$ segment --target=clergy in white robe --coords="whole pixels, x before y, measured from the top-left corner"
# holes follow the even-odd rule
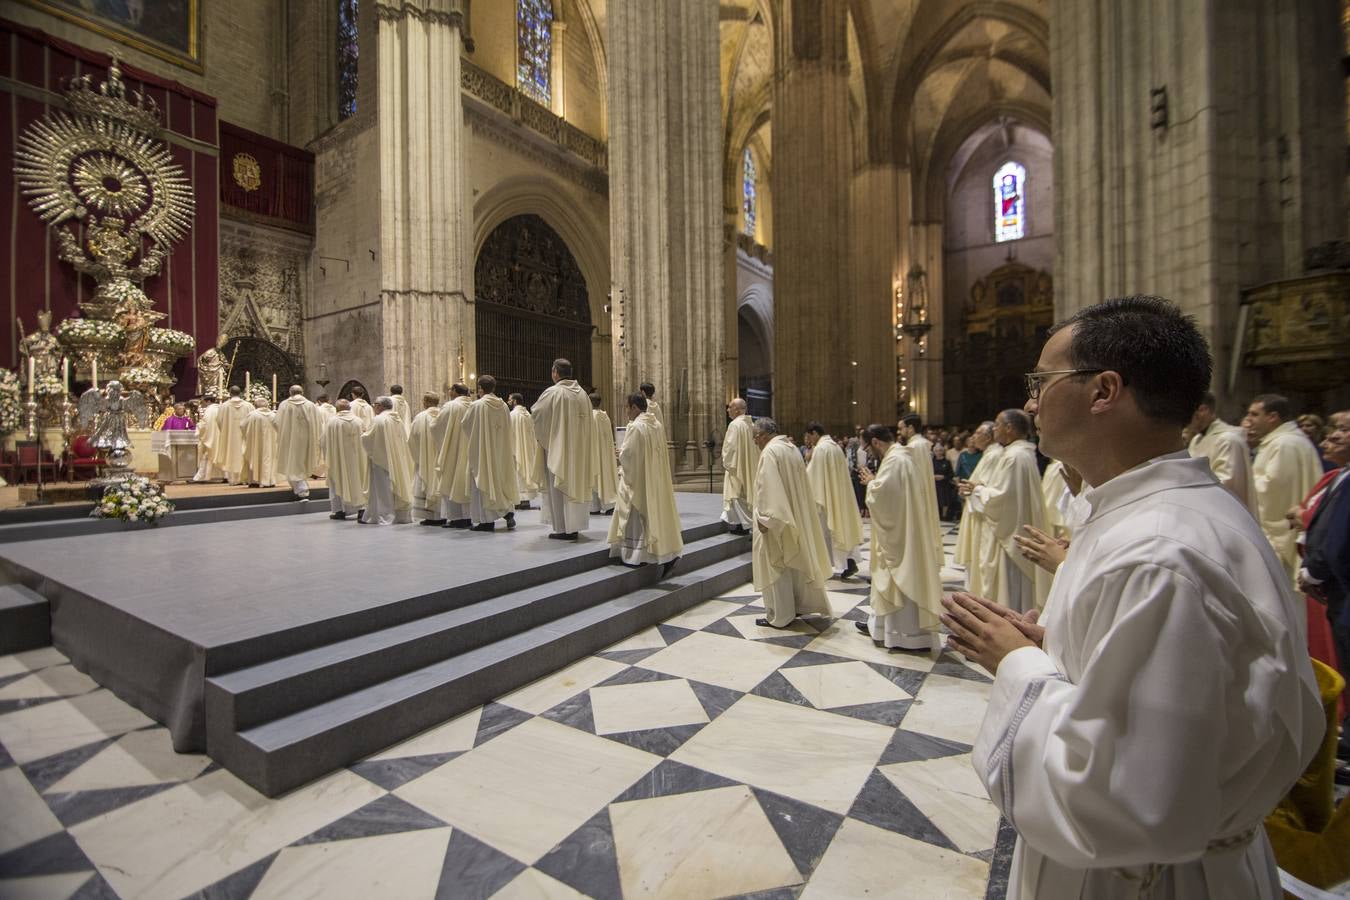
[[[618,488],[618,474],[614,440],[614,427],[608,414],[601,408],[602,398],[598,392],[593,392],[589,395],[596,432],[594,471],[595,469],[595,482],[591,500],[590,512],[607,515],[612,513],[615,506]]]
[[[435,461],[435,477],[428,481],[428,505],[439,512],[435,518],[422,522],[428,525],[440,524],[444,527],[464,529],[472,526],[469,506],[467,465],[468,461],[466,436],[463,430],[463,419],[473,402],[467,386],[456,382],[451,389],[453,397],[442,406],[437,425],[441,438]]]
[[[288,399],[278,406],[274,421],[278,433],[276,470],[278,475],[287,481],[298,498],[307,500],[309,492],[308,477],[317,470],[322,419],[316,405],[303,396],[303,387],[294,384],[290,389]]]
[[[933,541],[938,548],[942,547],[941,525],[937,505],[936,482],[933,466],[933,447],[931,441],[922,434],[922,418],[917,414],[911,413],[904,416],[898,423],[897,436],[914,458],[922,477],[932,486],[932,490],[924,492],[919,499],[925,506],[924,520],[930,523]]]
[[[357,388],[351,401],[351,410],[356,419],[361,422],[363,431],[368,431],[373,424],[376,412],[363,394]]]
[[[1231,425],[1218,418],[1215,412],[1216,398],[1209,391],[1193,416],[1188,426],[1192,436],[1189,445],[1190,455],[1195,458],[1207,458],[1216,479],[1236,496],[1255,516],[1259,515],[1259,510],[1246,431],[1241,427]]]
[[[423,395],[423,409],[414,418],[410,429],[409,448],[414,460],[415,471],[413,493],[413,517],[425,525],[439,525],[438,512],[428,500],[428,484],[435,479],[436,461],[439,454],[444,429],[437,427],[440,421],[440,398],[434,394],[428,393]]]
[[[1235,497],[1215,481],[1205,461],[1187,457],[1180,433],[1211,378],[1209,350],[1194,321],[1164,299],[1131,296],[1086,308],[1055,330],[1040,354],[1029,401],[1046,453],[1079,471],[1087,486],[1073,504],[1082,514],[1040,625],[964,594],[943,599],[954,648],[996,674],[972,757],[976,774],[1017,834],[1007,898],[1087,898],[1091,900],[1274,900],[1282,895],[1263,819],[1296,781],[1319,745],[1325,723],[1292,590],[1269,544]]]
[[[221,404],[214,423],[217,435],[212,452],[212,463],[219,469],[230,484],[240,484],[240,474],[244,464],[244,453],[243,424],[255,408],[253,404],[244,400],[238,387],[230,387],[230,398]]]
[[[1056,539],[1067,539],[1071,537],[1071,531],[1066,518],[1074,493],[1070,490],[1062,461],[1052,460],[1041,477],[1042,495],[1045,511],[1044,517],[1045,533]]]
[[[764,417],[754,423],[754,442],[761,452],[755,477],[752,550],[753,586],[761,592],[766,614],[756,624],[785,629],[798,616],[810,614],[831,616],[824,585],[831,574],[830,559],[818,506],[814,498],[801,454],[785,435],[778,434],[776,422]]]
[[[379,397],[374,405],[380,410],[370,430],[362,434],[361,441],[369,460],[368,503],[359,523],[381,525],[411,523],[412,490],[414,475],[414,465],[402,422],[393,409],[393,400],[388,397]]]
[[[639,390],[643,394],[647,401],[647,405],[646,412],[651,413],[662,426],[663,430],[667,428],[667,423],[665,423],[663,410],[659,403],[654,399],[656,389],[653,383],[645,381],[640,383]]]
[[[336,414],[336,408],[328,400],[328,395],[322,394],[314,400],[316,408],[319,413],[320,433],[327,424]],[[327,478],[327,468],[326,459],[321,450],[313,475],[322,478]]]
[[[722,448],[723,480],[723,509],[720,520],[726,523],[733,534],[748,534],[756,500],[754,492],[760,452],[754,437],[754,420],[748,415],[745,401],[737,396],[728,403],[727,414],[731,420],[727,427]]]
[[[254,410],[245,420],[240,430],[244,441],[243,461],[239,479],[253,487],[271,487],[276,485],[276,464],[278,437],[275,421],[275,414],[266,401],[261,399],[254,402]]]
[[[1322,468],[1316,447],[1296,425],[1288,399],[1279,395],[1261,395],[1250,404],[1244,425],[1260,441],[1252,467],[1260,525],[1293,583],[1299,566],[1296,534],[1285,515],[1300,504],[1322,476]]]
[[[621,472],[617,489],[617,500],[608,535],[611,557],[619,558],[625,565],[660,564],[664,566],[662,576],[669,574],[683,549],[680,521],[676,506],[665,431],[658,419],[646,409],[647,400],[642,391],[629,396],[626,409],[629,420],[620,454]]]
[[[871,527],[870,570],[872,579],[868,602],[873,611],[866,623],[856,622],[857,629],[888,648],[932,651],[935,657],[941,648],[940,625],[942,586],[940,574],[943,557],[942,544],[932,541],[932,528],[937,512],[923,500],[931,481],[912,449],[896,443],[890,427],[872,424],[865,433],[870,454],[881,461],[875,475],[863,469]]]
[[[403,395],[403,386],[396,384],[390,386],[390,397],[394,404],[394,412],[398,414],[404,424],[406,436],[411,437],[411,425],[413,416],[410,405]]]
[[[214,396],[209,395],[204,399],[205,407],[199,416],[197,422],[199,467],[192,480],[196,482],[206,482],[224,479],[224,472],[214,460],[215,448],[220,439],[219,433],[218,416],[221,407]]]
[[[473,531],[493,532],[497,518],[504,519],[508,530],[515,528],[514,509],[519,499],[514,462],[511,447],[512,436],[510,415],[507,405],[495,394],[496,380],[491,375],[481,375],[477,384],[479,395],[465,414],[462,423],[467,455],[466,480],[468,502]]]
[[[827,535],[827,546],[831,555],[832,567],[837,568],[842,559],[844,567],[839,578],[848,578],[858,571],[859,551],[863,531],[862,522],[849,475],[847,461],[842,449],[819,423],[811,423],[806,429],[805,440],[810,450],[807,472],[813,496],[820,509]]]
[[[538,478],[542,483],[543,518],[551,524],[550,538],[574,541],[589,524],[589,506],[594,483],[595,427],[590,400],[585,392],[572,377],[572,364],[563,358],[554,362],[551,374],[554,383],[541,394],[532,411],[534,427],[541,453]]]
[[[541,487],[537,480],[540,450],[530,411],[525,405],[523,395],[519,393],[512,393],[508,399],[511,418],[513,459],[517,474],[517,488],[520,499],[516,509],[531,509],[530,501],[538,495]]]
[[[1044,607],[1051,580],[1049,573],[1035,565],[1019,551],[1014,538],[1026,524],[1044,531],[1044,501],[1035,447],[1027,438],[1030,428],[1029,418],[1021,410],[1011,409],[1000,413],[996,420],[996,439],[1005,447],[997,464],[983,482],[970,491],[968,504],[981,523],[980,538],[976,562],[984,595],[1007,607],[1023,612]]]
[[[335,408],[335,414],[325,425],[321,437],[321,449],[327,462],[331,512],[330,519],[345,519],[347,515],[359,513],[366,506],[368,490],[369,462],[361,440],[363,426],[351,411],[349,400],[339,400]]]
[[[954,553],[954,562],[966,570],[966,589],[972,593],[983,596],[984,589],[978,564],[978,552],[981,542],[982,518],[972,512],[968,500],[964,503],[958,533],[958,538]],[[986,421],[978,426],[971,438],[973,445],[981,451],[981,456],[968,480],[958,481],[958,490],[962,496],[968,498],[975,485],[983,483],[996,466],[1004,448],[993,439],[994,422]]]

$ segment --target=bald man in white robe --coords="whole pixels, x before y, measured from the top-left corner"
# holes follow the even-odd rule
[[[571,362],[558,358],[551,369],[552,385],[541,394],[532,411],[534,427],[541,453],[538,479],[543,483],[543,517],[551,526],[550,539],[577,541],[580,532],[588,529],[590,501],[594,482],[595,427],[590,398],[572,376]]]
[[[968,500],[963,506],[954,556],[954,562],[966,570],[966,589],[972,593],[983,596],[985,589],[978,563],[984,520],[972,511]],[[983,483],[996,467],[1003,451],[1003,446],[994,440],[994,423],[986,420],[977,427],[971,439],[975,447],[981,450],[981,457],[968,480],[958,480],[957,487],[962,497],[968,497],[974,485]]]
[[[307,500],[309,495],[308,478],[318,469],[320,437],[322,430],[322,418],[316,405],[305,397],[301,385],[292,385],[288,398],[279,405],[274,421],[277,432],[277,455],[276,466],[278,475],[287,481],[298,499]]]
[[[670,574],[684,547],[672,481],[665,431],[658,419],[648,410],[646,397],[639,391],[628,398],[626,412],[629,420],[620,454],[621,470],[614,516],[609,531],[610,556],[630,566],[658,564],[663,566],[662,578]]]
[[[243,399],[241,390],[235,386],[230,388],[230,396],[220,407],[215,419],[217,438],[212,451],[212,463],[223,472],[228,484],[239,484],[244,466],[244,448],[243,425],[255,408],[252,403]]]
[[[495,393],[496,381],[491,375],[482,375],[477,384],[479,396],[464,415],[462,425],[466,447],[467,462],[463,482],[455,485],[455,496],[467,498],[473,532],[493,532],[497,519],[503,519],[508,530],[514,529],[516,524],[514,510],[519,498],[511,444],[512,436],[510,414],[507,405]]]
[[[379,397],[374,405],[379,411],[369,431],[362,434],[361,441],[369,460],[368,503],[358,523],[372,525],[407,524],[412,522],[412,490],[414,477],[414,465],[401,419],[393,410],[394,404],[391,397]]]
[[[833,568],[842,560],[844,567],[838,578],[848,579],[858,571],[863,530],[863,525],[848,472],[848,464],[843,450],[819,423],[812,423],[808,427],[804,437],[810,453],[807,468],[808,479],[826,529],[827,543]]]
[[[277,430],[275,424],[275,413],[264,399],[254,400],[254,408],[240,428],[244,443],[243,461],[239,479],[251,487],[273,487],[276,483]]]
[[[723,488],[723,509],[720,520],[727,524],[732,534],[748,534],[753,520],[756,477],[760,451],[754,437],[753,419],[748,415],[745,401],[737,396],[728,403],[727,414],[730,420],[725,433],[721,456],[724,471]]]
[[[362,425],[351,411],[350,402],[344,399],[337,402],[334,414],[325,425],[321,437],[321,448],[328,465],[327,477],[330,496],[331,519],[345,520],[348,515],[358,515],[366,506],[368,493],[369,463],[362,442]]]

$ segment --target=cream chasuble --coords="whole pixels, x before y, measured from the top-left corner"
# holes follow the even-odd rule
[[[241,430],[244,442],[243,465],[240,474],[240,482],[269,487],[275,485],[277,472],[276,463],[278,436],[275,424],[275,414],[271,409],[255,409],[245,420]]]
[[[334,405],[330,403],[325,402],[323,403],[316,403],[316,407],[320,414],[321,418],[321,424],[326,425],[329,420],[336,415],[337,411]]]
[[[1256,517],[1259,513],[1250,453],[1247,442],[1245,429],[1215,419],[1204,432],[1193,436],[1188,450],[1193,458],[1209,458],[1211,468],[1217,480],[1237,497]]]
[[[336,415],[336,409],[331,403],[315,403],[319,416],[320,426],[319,430],[321,434],[329,421]],[[320,477],[327,478],[327,463],[322,451],[320,449],[318,462],[314,474]]]
[[[1045,532],[1055,538],[1069,538],[1071,531],[1065,520],[1069,502],[1074,499],[1064,475],[1063,464],[1057,460],[1052,460],[1044,472],[1041,480],[1045,514]]]
[[[363,433],[372,427],[375,417],[375,413],[373,408],[369,402],[363,398],[350,400],[351,411],[360,423],[361,421]]]
[[[1323,473],[1316,449],[1294,422],[1285,422],[1266,435],[1259,444],[1252,468],[1259,512],[1259,523],[1293,583],[1298,570],[1297,533],[1291,530],[1285,516],[1288,511],[1299,504],[1313,488]]]
[[[244,464],[244,441],[242,428],[246,419],[256,409],[253,405],[239,397],[233,397],[220,404],[215,423],[217,435],[213,453],[213,462],[223,470],[233,483],[238,481],[238,475]]]
[[[954,554],[954,562],[967,570],[967,590],[978,596],[984,596],[985,587],[981,578],[978,562],[979,548],[981,544],[982,517],[973,512],[969,497],[964,504],[958,535],[958,540]],[[991,443],[985,450],[968,480],[974,484],[984,483],[997,464],[1005,448],[997,443]]]
[[[467,445],[463,428],[463,419],[473,402],[466,396],[458,396],[443,405],[436,427],[443,430],[443,436],[436,459],[435,476],[429,483],[428,492],[430,496],[445,498],[462,505],[468,503],[468,468]]]
[[[391,399],[393,403],[393,411],[398,414],[401,420],[404,424],[405,432],[405,437],[410,437],[411,433],[411,425],[413,417],[408,401],[401,395],[391,395]]]
[[[724,504],[723,521],[730,521],[728,516],[734,501],[739,501],[747,512],[754,507],[756,476],[761,452],[753,440],[753,418],[747,414],[733,419],[727,426],[722,449],[722,462],[724,470],[723,497]]]
[[[1007,899],[1080,898],[1087,900],[1274,900],[1282,896],[1263,820],[1296,781],[1319,746],[1325,722],[1297,610],[1303,606],[1257,525],[1232,495],[1214,482],[1206,462],[1177,453],[1147,462],[1081,495],[1088,512],[1057,575],[1044,618],[1045,648],[1022,647],[1000,662],[971,760],[991,799],[1018,832]]]
[[[647,403],[647,412],[651,413],[662,426],[663,432],[665,429],[664,415],[660,404],[653,399],[648,398]]]
[[[593,463],[594,458],[595,427],[590,400],[586,392],[572,379],[563,379],[550,386],[539,398],[532,411],[533,422],[538,442],[543,454],[542,465],[552,474],[554,487],[571,503],[590,503],[594,476]]]
[[[511,408],[512,452],[517,475],[517,487],[522,500],[526,501],[537,495],[542,486],[537,480],[540,449],[530,411],[520,404]]]
[[[305,480],[317,471],[319,459],[319,448],[322,426],[321,415],[315,404],[300,395],[294,395],[281,403],[276,412],[275,423],[278,434],[276,471],[285,480]]]
[[[414,505],[416,518],[434,519],[438,516],[428,501],[428,482],[435,479],[436,463],[443,435],[436,427],[441,417],[441,407],[431,407],[422,411],[414,418],[409,437],[409,449],[414,461]]]
[[[932,444],[925,437],[915,434],[904,447],[914,458],[919,470],[921,479],[926,479],[929,489],[923,492],[919,498],[925,508],[925,522],[930,523],[930,529],[935,546],[941,549],[942,545],[941,528],[937,507],[935,474],[933,468]]]
[[[594,468],[596,473],[594,491],[599,500],[600,511],[610,510],[615,506],[618,489],[618,476],[614,440],[614,430],[611,419],[605,411],[600,409],[592,409],[596,435]]]
[[[348,410],[335,413],[325,426],[321,436],[321,448],[327,461],[329,489],[343,500],[349,506],[359,508],[366,505],[368,485],[368,461],[361,439],[362,433],[360,421]]]
[[[197,424],[199,466],[193,481],[211,481],[224,477],[224,473],[216,461],[216,449],[220,440],[218,418],[220,403],[213,403],[203,410]]]
[[[511,449],[512,432],[510,414],[506,403],[494,394],[487,394],[472,403],[463,418],[462,425],[466,449],[467,473],[470,484],[479,492],[486,521],[492,521],[510,512],[519,500],[515,469]]]
[[[896,443],[888,450],[875,476],[867,485],[866,500],[872,522],[870,567],[872,579],[869,604],[879,619],[915,607],[910,617],[913,627],[902,632],[936,632],[940,626],[942,586],[940,574],[943,556],[941,543],[934,544],[931,538],[935,510],[930,510],[922,497],[928,486],[928,478],[912,449]],[[874,639],[883,640],[884,625],[872,628]]]
[[[621,557],[627,564],[665,563],[677,558],[684,548],[672,482],[666,436],[662,425],[651,412],[644,412],[628,424],[620,454],[622,470],[617,489],[617,500],[608,535],[612,557]]]
[[[824,512],[831,542],[834,549],[846,554],[855,550],[862,539],[863,526],[848,471],[846,458],[842,449],[828,434],[818,440],[812,451],[807,473],[814,499]]]
[[[977,559],[984,597],[1021,612],[1044,607],[1052,576],[1022,556],[1012,538],[1026,523],[1044,531],[1044,497],[1033,443],[1023,439],[1007,445],[985,482],[970,495],[969,505],[981,522],[980,542]]]
[[[370,431],[363,433],[361,441],[371,464],[387,472],[396,507],[410,507],[414,477],[414,463],[403,428],[403,423],[394,411],[385,411],[377,416]]]
[[[831,564],[818,507],[812,494],[805,466],[797,449],[784,435],[777,435],[767,444],[759,460],[753,491],[756,501],[752,530],[752,567],[754,588],[763,592],[767,618],[774,627],[783,627],[796,615],[807,613],[831,614],[823,586],[831,574]]]

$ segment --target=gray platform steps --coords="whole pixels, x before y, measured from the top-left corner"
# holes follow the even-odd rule
[[[0,583],[0,655],[7,655],[46,646],[51,643],[51,618],[49,601],[38,593],[18,583]],[[0,576],[9,581],[8,575]]]
[[[723,533],[719,522],[685,530],[685,550],[672,576],[660,581],[659,567],[628,568],[609,564],[607,548],[501,579],[401,602],[324,624],[325,637],[317,643],[315,629],[231,649],[236,665],[222,667],[220,655],[208,660],[205,699],[208,754],[268,797],[278,795],[502,695],[750,579],[749,539]]]

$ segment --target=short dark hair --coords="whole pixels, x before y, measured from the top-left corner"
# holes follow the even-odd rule
[[[894,443],[895,439],[895,432],[890,426],[874,423],[864,429],[863,436],[865,440],[869,441],[874,439],[887,443]]]
[[[647,399],[645,394],[640,391],[629,394],[627,398],[627,404],[639,409],[640,412],[646,412],[648,408]]]
[[[1001,412],[999,416],[1004,419],[1005,424],[1012,428],[1015,433],[1021,437],[1025,437],[1030,434],[1031,424],[1031,419],[1022,409],[1010,408]]]
[[[441,402],[438,394],[427,392],[422,395],[422,400],[424,408],[429,408],[433,406],[438,406]]]
[[[560,379],[567,379],[572,377],[573,373],[573,366],[569,360],[562,358],[557,358],[552,365],[552,369],[556,370]]]
[[[1203,396],[1198,406],[1205,406],[1212,410],[1215,410],[1217,405],[1217,401],[1215,396],[1212,391],[1206,391]]]
[[[524,398],[522,393],[518,392],[512,392],[507,399],[519,405],[524,405]]]
[[[218,402],[218,397],[213,393],[207,393],[203,398],[203,402]]]
[[[597,391],[591,391],[588,396],[593,408],[595,409],[599,409],[603,402],[602,395]]]
[[[358,385],[352,388],[351,392],[353,399],[357,399],[366,397],[366,392],[364,388]]]
[[[391,385],[390,390],[391,395],[401,395],[403,392],[403,386],[399,384]]]
[[[324,393],[317,396],[315,400],[316,403],[324,403],[329,402],[329,395]]]
[[[478,379],[478,387],[485,393],[495,393],[496,383],[495,377],[488,375],[481,375]]]
[[[818,422],[812,422],[807,425],[805,429],[807,433],[813,433],[822,436],[826,435],[826,430],[822,424]]]
[[[455,396],[468,396],[470,393],[469,387],[462,383],[457,382],[452,385],[451,390]]]
[[[921,416],[916,413],[908,413],[901,417],[900,422],[916,431],[922,428],[923,425]]]
[[[1069,351],[1071,366],[1082,369],[1093,368],[1116,372],[1132,392],[1142,413],[1150,418],[1181,427],[1189,423],[1212,379],[1213,361],[1208,344],[1193,319],[1164,297],[1141,295],[1110,299],[1083,309],[1052,328],[1051,335],[1068,326],[1073,328]]]
[[[1282,422],[1290,420],[1293,414],[1292,405],[1287,397],[1277,394],[1262,394],[1254,398],[1253,402],[1261,404],[1263,409],[1266,413],[1274,413],[1278,415]]]
[[[242,392],[240,388],[236,385],[232,385],[229,389],[229,393],[231,397],[240,396]]]
[[[642,393],[648,398],[654,397],[655,391],[655,386],[650,382],[645,381],[640,383],[639,388]]]

